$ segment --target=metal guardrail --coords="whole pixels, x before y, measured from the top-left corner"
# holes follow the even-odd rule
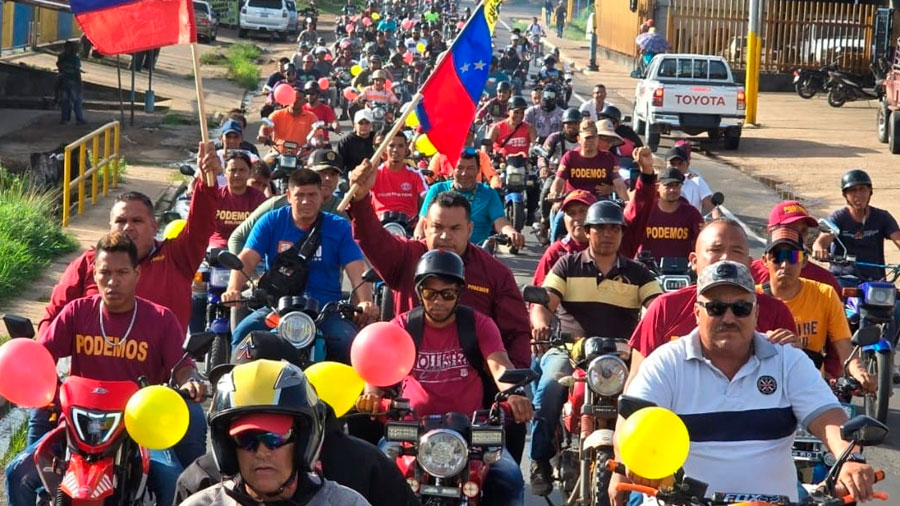
[[[107,196],[109,187],[110,171],[112,175],[112,187],[118,187],[119,154],[121,127],[119,121],[112,121],[71,143],[66,146],[64,152],[63,198],[62,213],[62,226],[68,226],[71,212],[71,186],[76,184],[78,189],[77,206],[77,215],[82,214],[84,210],[85,192],[86,181],[89,177],[91,181],[91,205],[97,205],[99,178],[98,171],[102,171],[102,195]],[[72,180],[72,160],[73,152],[78,149],[78,176]],[[91,168],[86,171],[87,145],[91,141]],[[103,157],[100,159],[100,139],[103,135]],[[110,152],[111,142],[113,147]]]

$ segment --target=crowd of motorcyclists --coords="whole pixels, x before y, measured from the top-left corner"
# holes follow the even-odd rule
[[[267,97],[257,138],[248,140],[243,111],[231,111],[214,143],[201,143],[181,231],[163,234],[150,198],[136,192],[120,195],[110,211],[110,233],[66,268],[39,323],[37,338],[55,358],[72,357],[71,374],[104,381],[134,381],[138,376],[182,390],[190,402],[190,430],[173,450],[150,452],[148,486],[157,505],[257,505],[263,503],[351,505],[426,504],[435,497],[467,497],[483,504],[523,505],[526,480],[535,495],[547,496],[557,487],[584,504],[627,504],[617,484],[660,485],[630,471],[604,474],[605,458],[621,457],[618,440],[590,436],[594,430],[611,434],[625,421],[615,402],[619,396],[672,409],[687,421],[693,446],[683,470],[719,491],[805,497],[792,469],[789,444],[798,424],[821,439],[833,454],[853,453],[837,474],[838,493],[872,499],[875,471],[837,429],[848,419],[825,379],[853,377],[862,396],[878,390],[877,375],[852,345],[841,287],[885,278],[884,240],[900,245],[900,229],[892,215],[869,204],[875,184],[863,170],[850,170],[839,184],[847,204],[829,217],[835,228],[813,239],[820,225],[798,201],[781,202],[771,211],[764,254],[754,261],[742,224],[722,216],[710,187],[691,165],[690,143],[678,141],[659,165],[598,82],[584,105],[570,108],[571,78],[542,44],[538,17],[494,57],[485,91],[458,162],[420,148],[414,124],[393,134],[389,128],[471,13],[452,0],[429,1],[423,12],[416,1],[370,2],[363,8],[348,0],[337,22],[333,45],[307,26],[292,58],[283,58],[265,84]],[[350,415],[341,416],[317,395],[303,368],[324,360],[348,363],[356,332],[381,319],[407,330],[415,345],[415,364],[393,388],[368,383]],[[6,467],[8,498],[12,506],[33,506],[37,500],[61,505],[58,490],[46,490],[33,455],[60,418],[58,401],[29,414],[28,447]],[[210,330],[226,335],[225,363],[178,362],[185,334]],[[496,258],[496,240],[517,253],[533,240],[542,256],[524,298],[509,268]],[[384,426],[404,401],[399,419],[469,437],[460,448],[452,437],[430,443],[424,435],[398,444]],[[484,482],[462,476],[454,457],[481,458]],[[670,259],[680,260],[688,285],[671,287],[663,281]],[[211,328],[209,306],[226,307],[233,317],[225,332]],[[502,429],[502,445],[478,449],[473,434]],[[419,451],[419,472],[397,467],[411,447]],[[531,430],[528,480],[519,468]],[[208,273],[219,263],[230,271],[223,280]],[[337,208],[351,184],[355,189],[346,210]],[[883,335],[895,347],[897,325],[890,324]],[[378,164],[368,160],[383,142],[387,146]],[[208,384],[212,398],[205,419],[202,412]],[[837,259],[830,271],[811,262]],[[261,157],[251,140],[272,148]],[[339,120],[349,120],[352,130],[341,134]],[[483,427],[474,414],[489,412]],[[207,295],[220,282],[215,302]],[[574,448],[575,462],[561,457]],[[531,368],[535,377],[515,376]]]

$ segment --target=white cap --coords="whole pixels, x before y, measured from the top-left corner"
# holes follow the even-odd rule
[[[372,112],[368,109],[363,108],[356,112],[354,116],[354,124],[358,123],[364,119],[372,123],[374,122],[374,117]]]

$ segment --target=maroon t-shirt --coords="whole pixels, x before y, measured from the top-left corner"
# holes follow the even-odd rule
[[[653,206],[640,239],[640,246],[637,252],[649,250],[657,260],[664,257],[687,258],[694,249],[695,240],[704,222],[703,218],[699,211],[682,198],[680,207],[674,212],[670,213],[662,211],[658,204]]]
[[[608,151],[600,151],[593,157],[589,158],[583,157],[579,149],[566,152],[560,161],[556,176],[566,181],[566,192],[581,189],[596,194],[596,186],[603,184],[610,186],[619,175],[615,168],[617,164],[617,157]]]
[[[546,276],[561,257],[569,253],[579,252],[585,249],[588,244],[575,241],[571,236],[568,235],[563,238],[552,243],[543,254],[539,261],[532,279],[532,284],[536,286],[542,286]]]
[[[110,313],[104,308],[102,317],[105,336],[100,327],[100,294],[74,300],[67,304],[38,340],[47,348],[56,360],[71,356],[71,374],[97,380],[118,381],[136,381],[144,375],[151,384],[162,384],[168,381],[171,369],[183,355],[182,346],[183,336],[178,320],[170,310],[140,297],[136,298],[137,312]],[[130,332],[125,336],[134,315],[135,320]],[[182,365],[189,366],[194,362],[187,359]]]
[[[629,343],[632,348],[640,352],[646,358],[652,351],[666,343],[690,333],[696,326],[696,319],[693,312],[697,297],[697,286],[689,286],[673,292],[666,293],[656,298],[647,309],[634,331]],[[781,300],[762,294],[758,294],[759,313],[756,330],[763,333],[768,331],[782,328],[796,333],[796,324],[788,307]]]
[[[215,231],[209,238],[209,248],[222,248],[227,247],[227,241],[233,231],[261,204],[267,199],[265,194],[254,188],[248,187],[242,195],[234,195],[227,186],[217,188],[217,207],[215,219]]]

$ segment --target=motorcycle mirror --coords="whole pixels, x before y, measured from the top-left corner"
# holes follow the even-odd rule
[[[618,406],[619,414],[627,419],[627,418],[640,409],[647,407],[654,407],[656,404],[645,400],[633,397],[623,395],[619,397]]]
[[[274,128],[275,124],[274,123],[271,119],[267,118],[263,118],[262,120],[261,118],[261,123],[268,128]]]
[[[855,346],[870,346],[876,344],[881,338],[881,330],[876,326],[859,328],[853,335],[850,342]]]
[[[819,229],[823,232],[833,235],[839,235],[840,231],[839,227],[832,221],[828,219],[822,218],[818,220]]]
[[[27,338],[32,339],[35,335],[34,327],[29,318],[15,315],[4,315],[3,320],[6,327],[7,331],[12,338]]]
[[[876,419],[863,415],[859,415],[846,422],[840,427],[842,440],[851,441],[862,446],[875,446],[881,444],[886,437],[889,431],[888,427]]]
[[[373,268],[369,268],[369,269],[365,271],[361,279],[366,282],[374,283],[382,281],[381,277],[377,273]]]
[[[190,177],[194,176],[196,171],[195,170],[191,165],[187,164],[180,164],[179,167],[179,172],[183,175],[189,177]]]
[[[204,356],[208,353],[216,336],[214,332],[200,332],[198,333],[192,333],[186,337],[182,347],[184,351],[196,360],[202,360]]]
[[[716,192],[711,195],[711,202],[714,206],[718,206],[724,203],[725,198],[722,192]]]
[[[540,376],[531,369],[526,368],[524,369],[507,369],[497,381],[501,383],[514,384],[518,388],[534,381]]]
[[[241,260],[234,254],[227,250],[223,250],[218,254],[217,259],[219,264],[233,270],[243,271],[244,266]]]
[[[630,124],[632,120],[632,116],[630,115],[624,115],[621,122],[624,124]]]
[[[548,292],[544,288],[532,285],[529,285],[523,288],[523,297],[526,302],[543,305],[547,305],[550,301]]]

